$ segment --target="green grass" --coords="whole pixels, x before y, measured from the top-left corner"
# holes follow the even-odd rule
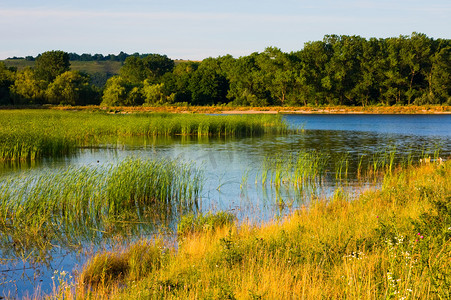
[[[179,237],[187,236],[196,232],[214,231],[216,229],[228,225],[233,224],[234,220],[236,219],[234,215],[228,212],[219,212],[214,214],[210,213],[205,213],[207,214],[200,213],[196,215],[192,213],[182,216],[182,217],[177,227],[177,233]]]
[[[351,201],[342,193],[337,193],[329,199],[319,199],[307,207],[301,208],[283,220],[260,225],[233,224],[210,231],[187,235],[177,251],[168,250],[159,267],[129,278],[124,271],[121,276],[105,275],[116,278],[116,283],[99,284],[93,289],[87,289],[82,280],[77,281],[72,289],[65,283],[55,293],[54,298],[139,299],[347,299],[450,299],[451,292],[451,162],[439,163],[434,162],[386,172],[381,190],[364,192],[357,200]],[[106,255],[99,252],[93,261]],[[90,262],[85,269],[89,270]]]
[[[86,166],[35,172],[26,172],[19,176],[11,176],[0,180],[0,245],[2,249],[12,249],[16,257],[26,258],[29,254],[39,259],[56,244],[69,247],[79,245],[82,241],[95,242],[116,234],[125,227],[129,234],[139,233],[139,225],[153,224],[156,219],[168,219],[192,210],[196,207],[202,185],[203,179],[201,171],[190,164],[166,159],[146,159],[128,158],[118,163],[105,166]]]
[[[221,116],[186,114],[144,114],[114,115],[103,113],[45,110],[2,110],[0,114],[0,161],[32,161],[45,157],[63,156],[71,153],[80,147],[91,147],[108,143],[108,138],[127,136],[174,136],[178,135],[187,136],[246,136],[261,135],[267,133],[284,133],[288,131],[287,126],[279,116]]]

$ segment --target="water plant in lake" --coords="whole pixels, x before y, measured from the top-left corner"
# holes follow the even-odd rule
[[[156,218],[168,219],[196,207],[203,181],[202,172],[191,164],[168,159],[139,159],[129,157],[118,163],[101,166],[91,166],[73,167],[51,171],[42,171],[37,174],[27,172],[21,175],[2,179],[0,183],[0,219],[1,247],[25,257],[36,248],[46,248],[64,241],[69,245],[76,245],[83,241],[92,242],[113,234],[127,225],[151,226]],[[17,246],[11,250],[10,244]]]
[[[262,180],[263,184],[265,184],[269,175],[269,182],[277,187],[284,185],[294,186],[299,189],[303,189],[308,185],[316,185],[326,173],[326,168],[330,158],[330,155],[315,151],[299,151],[297,154],[286,157],[279,156],[275,157],[267,157],[263,163]]]
[[[156,113],[121,115],[112,115],[104,113],[77,112],[46,110],[0,110],[0,161],[34,160],[47,156],[59,156],[69,154],[79,147],[89,147],[101,145],[107,143],[107,138],[123,136],[172,136],[176,135],[203,136],[251,136],[269,133],[287,133],[288,127],[279,115],[211,115]]]

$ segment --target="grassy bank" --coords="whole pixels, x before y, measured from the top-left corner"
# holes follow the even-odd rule
[[[247,136],[260,135],[266,133],[282,133],[287,131],[287,126],[279,116],[223,116],[176,114],[167,113],[163,114],[108,114],[104,112],[41,110],[1,110],[0,115],[0,161],[16,161],[25,160],[32,161],[42,157],[67,155],[80,147],[91,147],[105,144],[106,138],[126,136],[173,136],[177,135],[192,136]]]
[[[386,175],[381,190],[364,192],[357,200],[349,201],[348,196],[338,191],[331,199],[318,199],[310,206],[298,210],[284,220],[260,225],[226,225],[213,229],[203,226],[197,226],[198,230],[180,237],[178,251],[171,247],[165,248],[161,242],[141,241],[129,248],[98,254],[87,264],[74,286],[64,282],[55,292],[55,298],[171,299],[341,299],[450,299],[451,292],[451,162],[442,164],[428,163],[415,167],[408,167]],[[144,257],[141,262],[136,262],[136,257]]]

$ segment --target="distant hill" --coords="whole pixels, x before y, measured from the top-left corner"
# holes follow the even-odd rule
[[[122,66],[124,62],[122,61],[107,60],[99,61],[94,60],[88,61],[83,61],[78,59],[76,60],[70,60],[70,68],[90,75],[92,84],[98,87],[103,87],[108,79],[113,76],[119,74],[119,71]],[[35,59],[17,58],[11,58],[3,60],[3,61],[7,67],[15,67],[19,71],[20,71],[27,67],[34,67],[35,63]],[[188,61],[189,60],[174,60],[175,64]]]
[[[70,61],[71,66],[69,67],[73,70],[76,70],[90,75],[92,84],[99,87],[103,87],[105,84],[108,78],[118,74],[123,62],[117,61],[79,61]],[[27,67],[34,67],[35,61],[23,59],[7,59],[3,61],[7,67],[15,67],[19,71],[20,71]]]

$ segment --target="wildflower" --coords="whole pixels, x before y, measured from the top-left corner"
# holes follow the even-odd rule
[[[421,236],[419,237],[422,239],[425,237]]]

